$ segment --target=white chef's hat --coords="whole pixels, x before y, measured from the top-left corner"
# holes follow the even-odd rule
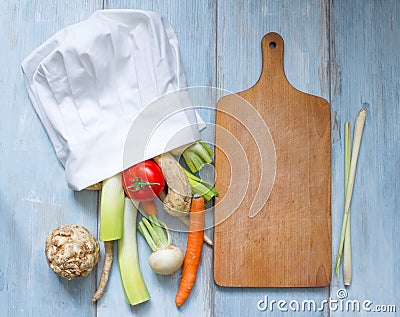
[[[52,143],[58,158],[64,167],[69,187],[76,190],[80,190],[120,172],[125,168],[146,159],[199,139],[199,131],[204,125],[185,94],[172,94],[162,102],[152,102],[162,95],[186,87],[186,82],[179,55],[178,43],[175,33],[165,18],[153,12],[137,10],[103,10],[96,12],[87,20],[70,26],[58,32],[28,56],[22,63],[22,67],[31,101]],[[134,121],[136,130],[130,132],[128,140],[130,149],[136,149],[135,153],[128,158],[124,157],[124,148],[128,133]],[[140,127],[145,128],[146,134],[142,135]],[[134,146],[137,140],[140,146]]]

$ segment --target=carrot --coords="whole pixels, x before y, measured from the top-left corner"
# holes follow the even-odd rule
[[[182,306],[189,296],[194,285],[201,256],[202,250],[204,231],[205,216],[204,197],[193,197],[190,210],[190,220],[188,237],[185,257],[183,265],[181,282],[176,296],[175,302],[178,307]]]

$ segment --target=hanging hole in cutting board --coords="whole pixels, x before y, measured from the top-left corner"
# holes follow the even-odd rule
[[[329,285],[331,277],[331,162],[330,109],[326,100],[301,92],[289,85],[285,76],[283,61],[284,40],[278,33],[267,33],[261,41],[262,61],[261,77],[256,85],[236,94],[246,100],[248,104],[238,104],[235,99],[223,98],[218,102],[215,124],[219,127],[226,127],[226,133],[222,136],[216,129],[216,145],[234,153],[236,144],[224,138],[231,133],[239,139],[239,143],[249,159],[250,178],[243,172],[237,178],[233,178],[230,187],[250,180],[242,205],[225,221],[214,227],[214,279],[217,285],[228,287],[318,287]],[[254,126],[254,117],[258,112],[261,116],[260,122],[268,123],[276,150],[276,177],[271,194],[259,217],[248,219],[248,210],[260,182],[253,178],[258,176],[257,158],[262,157],[246,127],[256,132],[264,130]],[[223,160],[216,151],[215,164],[218,175],[216,187],[224,189],[227,177],[231,174]],[[226,205],[215,204],[214,213],[217,222],[221,213],[236,207],[228,200]],[[220,114],[221,110],[239,113],[235,116],[243,119],[243,125],[238,124],[229,117]],[[248,105],[254,106],[254,113],[241,114],[244,107],[252,109]],[[247,245],[238,247],[237,241],[245,241]],[[231,166],[240,161],[233,156]],[[265,136],[257,139],[265,140]],[[303,146],[306,139],[307,146]],[[236,198],[234,192],[231,197]],[[276,45],[273,49],[272,42]]]
[[[269,47],[272,49],[276,48],[276,42],[273,41],[269,43]]]

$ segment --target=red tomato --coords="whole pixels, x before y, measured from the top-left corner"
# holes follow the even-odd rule
[[[137,164],[127,169],[123,173],[123,180],[124,188],[126,193],[131,199],[139,201],[143,201],[152,200],[161,194],[165,186],[165,181],[161,169],[154,161],[150,160],[145,161]]]

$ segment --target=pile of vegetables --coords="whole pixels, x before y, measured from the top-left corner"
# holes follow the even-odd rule
[[[114,259],[114,240],[118,243],[118,266],[127,304],[135,305],[148,301],[150,296],[141,272],[139,264],[137,240],[137,230],[142,235],[153,252],[148,259],[149,266],[156,274],[167,275],[175,274],[182,266],[181,277],[175,300],[176,306],[181,307],[188,298],[195,283],[202,252],[203,242],[213,245],[211,241],[204,232],[205,222],[205,204],[219,194],[216,188],[194,174],[201,170],[204,165],[212,163],[213,150],[204,142],[200,141],[185,147],[163,154],[130,167],[124,171],[107,179],[91,189],[101,189],[99,240],[104,242],[105,254],[103,268],[98,288],[92,298],[94,302],[100,299],[105,292]],[[46,242],[46,255],[50,268],[58,275],[69,279],[87,276],[99,260],[99,246],[94,236],[85,228],[75,225],[67,225],[53,230],[49,235]],[[345,124],[345,204],[341,234],[335,268],[338,277],[342,258],[344,285],[350,285],[352,276],[350,222],[350,206],[359,151],[366,115],[365,110],[361,110],[356,120],[352,150],[350,154],[350,123]],[[164,211],[180,220],[188,226],[188,237],[185,253],[173,243],[171,234],[167,224],[158,219],[158,212],[155,199],[161,199]],[[139,205],[145,214],[137,224],[138,209]],[[180,162],[178,156],[183,158]]]
[[[174,153],[166,153],[132,166],[121,173],[103,181],[100,206],[100,240],[104,242],[105,255],[103,269],[98,288],[93,296],[92,301],[98,301],[105,291],[111,270],[114,254],[113,246],[116,239],[118,246],[118,262],[121,280],[127,303],[134,305],[147,301],[150,297],[139,266],[136,234],[137,208],[141,206],[145,214],[138,223],[137,228],[144,238],[153,252],[150,256],[148,261],[151,268],[156,274],[169,275],[175,273],[182,267],[182,276],[176,298],[176,306],[181,307],[188,297],[194,285],[198,267],[200,263],[203,240],[212,246],[212,241],[204,234],[205,211],[205,203],[219,194],[214,187],[192,173],[198,172],[205,164],[212,163],[213,150],[204,142],[199,141]],[[174,244],[167,224],[158,219],[158,211],[155,201],[159,197],[162,201],[163,209],[189,226],[186,254]],[[176,155],[182,155],[183,159],[180,163]]]
[[[148,261],[151,268],[156,274],[169,275],[175,273],[183,266],[181,279],[176,298],[176,306],[181,307],[188,297],[194,285],[201,257],[203,241],[213,244],[204,232],[205,214],[205,203],[219,194],[215,188],[187,170],[172,153],[166,153],[135,165],[91,188],[96,190],[101,189],[99,238],[104,244],[105,253],[103,268],[98,288],[92,298],[94,302],[100,299],[106,290],[114,258],[114,241],[117,241],[118,251],[118,266],[126,300],[131,306],[150,300],[150,295],[143,278],[139,264],[137,240],[137,229],[143,236],[153,252]],[[49,235],[46,242],[46,258],[51,269],[59,276],[70,279],[87,276],[92,270],[99,259],[100,247],[95,237],[84,227],[77,225],[66,225],[54,229]],[[189,226],[186,254],[174,244],[167,224],[158,219],[158,211],[155,202],[155,198],[162,198],[163,209]],[[182,155],[186,164],[192,172],[197,172],[204,164],[211,163],[213,152],[207,144],[201,141],[182,149],[177,153]],[[140,204],[146,216],[137,223],[138,208]]]

